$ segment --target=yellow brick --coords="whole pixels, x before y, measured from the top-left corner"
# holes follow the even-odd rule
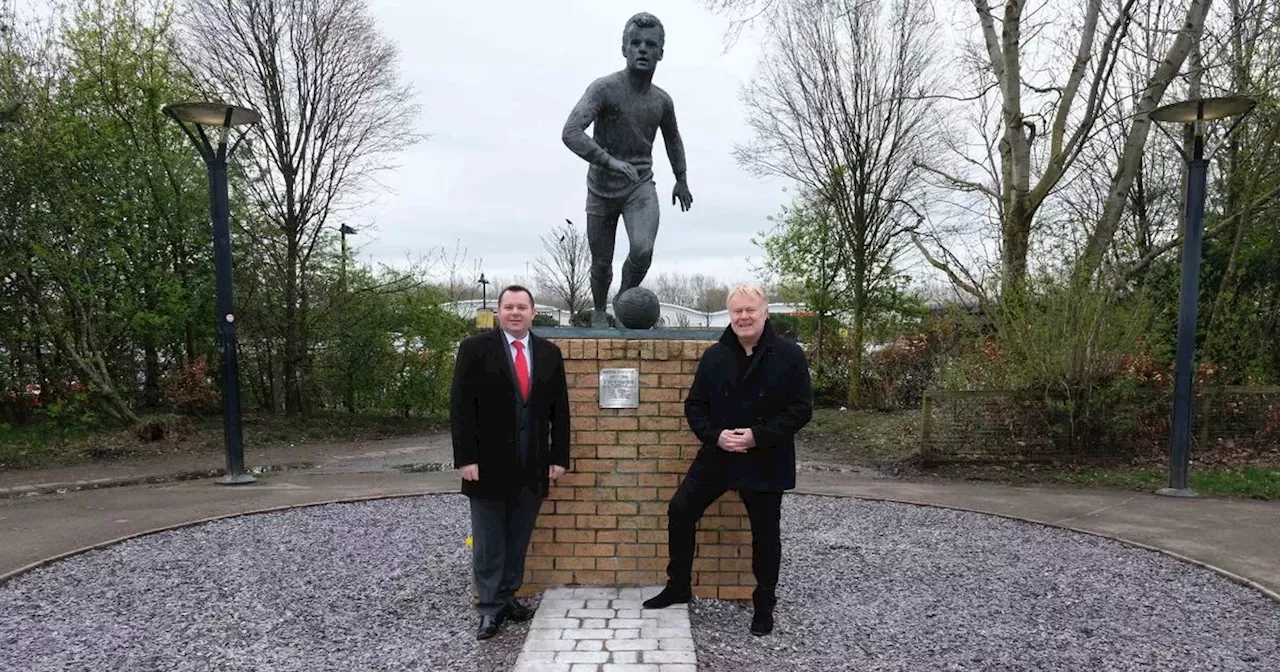
[[[636,417],[608,417],[604,418],[600,418],[597,422],[599,430],[615,430],[634,431],[639,428],[640,418]]]
[[[597,447],[596,452],[599,458],[635,459],[639,457],[639,450],[637,446],[631,445],[620,445],[616,446],[601,446]]]

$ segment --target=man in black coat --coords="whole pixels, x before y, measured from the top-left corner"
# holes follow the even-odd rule
[[[771,633],[781,555],[780,522],[782,492],[795,487],[796,475],[794,435],[812,418],[812,393],[807,360],[799,346],[777,336],[768,320],[765,292],[753,285],[740,285],[731,291],[726,301],[731,322],[719,341],[704,352],[685,402],[686,421],[703,445],[668,507],[669,548],[668,583],[661,593],[643,603],[645,608],[662,608],[690,600],[696,525],[706,508],[728,490],[737,490],[747,508],[752,530],[752,568],[758,586],[753,593],[754,613],[750,632],[759,636]]]
[[[454,461],[462,478],[462,491],[470,500],[473,546],[473,566],[480,618],[477,639],[494,637],[504,620],[528,621],[533,612],[514,598],[522,584],[526,553],[540,507],[550,484],[564,474],[569,465],[570,412],[565,371],[561,352],[556,345],[530,333],[535,304],[529,290],[515,285],[505,288],[498,296],[499,329],[467,338],[460,344],[455,365],[450,404]]]

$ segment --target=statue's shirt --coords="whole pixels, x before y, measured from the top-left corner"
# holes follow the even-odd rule
[[[593,82],[573,109],[564,128],[564,142],[577,154],[591,164],[588,173],[588,188],[591,193],[606,198],[624,197],[638,185],[653,180],[652,146],[658,129],[661,128],[675,175],[684,175],[685,163],[682,148],[672,143],[678,136],[673,101],[665,91],[652,84],[643,92],[635,91],[624,71],[608,75]],[[633,183],[622,173],[608,169],[605,164],[610,156],[633,165],[641,179]],[[587,137],[585,130],[594,123],[593,137]]]

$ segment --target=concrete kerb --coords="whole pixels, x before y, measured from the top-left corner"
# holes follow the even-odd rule
[[[221,477],[227,473],[224,468],[200,470],[188,470],[168,473],[118,477],[25,485],[0,488],[0,499],[12,499],[47,494],[57,494],[79,491],[196,480]],[[268,465],[251,469],[249,473],[256,476],[287,471],[313,468],[317,465],[312,462],[299,462]]]
[[[846,498],[904,504],[941,509],[981,514],[1044,527],[1060,529],[1110,540],[1138,549],[1160,553],[1179,561],[1210,570],[1234,582],[1254,590],[1280,604],[1280,594],[1248,578],[1212,564],[1166,549],[1110,534],[1008,514],[970,508],[905,499],[878,496],[838,494],[797,489],[794,493],[810,496],[837,498]]]
[[[1214,565],[1176,552],[1118,536],[1014,515],[962,507],[905,499],[863,495],[837,494],[796,488],[793,493],[811,496],[854,499],[895,503],[974,513],[1104,538],[1138,549],[1160,553],[1176,560],[1210,570],[1238,584],[1252,589],[1280,604],[1280,594],[1248,578]],[[385,495],[376,495],[328,500],[263,508],[209,517],[177,524],[159,527],[93,544],[34,562],[0,576],[0,588],[18,577],[34,570],[80,554],[112,546],[135,538],[227,519],[310,507],[458,493],[458,489],[434,489],[419,492]]]

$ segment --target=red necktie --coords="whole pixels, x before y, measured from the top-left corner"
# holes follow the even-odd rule
[[[513,341],[512,345],[517,349],[514,357],[515,375],[523,398],[527,400],[529,396],[530,388],[529,374],[527,362],[524,353],[524,344],[519,341]]]

